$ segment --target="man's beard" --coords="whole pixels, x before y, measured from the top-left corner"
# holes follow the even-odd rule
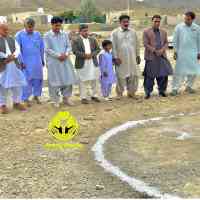
[[[129,26],[124,26],[123,28],[124,30],[128,30]]]

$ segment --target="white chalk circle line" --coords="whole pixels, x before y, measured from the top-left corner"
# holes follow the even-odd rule
[[[184,113],[169,116],[167,117],[160,117],[143,120],[135,121],[129,121],[121,125],[111,129],[104,134],[99,137],[96,143],[92,148],[92,150],[94,153],[95,159],[104,170],[116,176],[122,181],[127,183],[135,190],[141,193],[146,193],[148,196],[157,198],[172,199],[179,199],[180,197],[170,194],[162,192],[157,188],[155,187],[150,186],[146,183],[134,177],[130,177],[117,166],[114,166],[110,161],[106,160],[104,153],[104,147],[105,143],[113,137],[113,136],[124,133],[124,131],[125,131],[132,128],[136,128],[140,125],[143,125],[148,123],[151,122],[161,121],[167,119],[171,119],[179,117],[188,116],[192,116],[200,114],[200,112],[195,113],[183,114]]]

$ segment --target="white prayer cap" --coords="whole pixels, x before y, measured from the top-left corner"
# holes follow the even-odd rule
[[[7,23],[7,17],[5,16],[0,16],[0,23]]]

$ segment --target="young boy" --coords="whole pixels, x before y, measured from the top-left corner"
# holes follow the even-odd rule
[[[108,40],[104,40],[102,43],[103,50],[101,52],[99,56],[99,60],[100,72],[101,73],[100,78],[101,88],[102,94],[106,101],[107,100],[112,100],[112,98],[110,97],[112,90],[112,86],[113,84],[116,80],[115,74],[113,68],[113,57],[111,53],[112,46],[112,42]]]

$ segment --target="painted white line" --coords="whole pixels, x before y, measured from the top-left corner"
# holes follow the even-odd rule
[[[178,132],[177,130],[177,134],[181,134],[175,139],[180,140],[184,141],[183,140],[191,139],[193,137],[190,133],[184,132]]]
[[[176,134],[177,135],[176,140],[178,140],[182,141],[194,138],[200,138],[200,136],[195,136],[191,133],[183,131],[180,131],[176,129],[171,129],[167,128],[162,130],[165,132],[172,132]],[[190,115],[188,116],[193,116],[194,114]],[[196,115],[199,114],[200,114],[200,113],[196,113]]]
[[[181,140],[181,141],[193,138],[194,136],[190,133],[175,129],[167,128],[163,129],[161,129],[163,130],[159,132],[163,132],[174,133],[176,134],[176,140]]]
[[[118,134],[123,134],[128,129],[135,128],[139,126],[139,125],[143,125],[150,122],[159,121],[166,119],[168,119],[185,116],[185,114],[181,113],[182,114],[172,115],[168,117],[163,117],[153,118],[145,120],[134,121],[130,121],[126,123],[112,129],[111,129],[104,134],[98,138],[97,142],[92,148],[93,153],[94,152],[95,156],[95,160],[99,162],[99,165],[105,169],[105,171],[106,171],[116,176],[122,181],[127,183],[135,190],[142,193],[146,193],[148,195],[156,198],[171,199],[179,199],[180,197],[166,193],[161,192],[158,188],[149,186],[148,184],[134,177],[130,177],[117,166],[114,166],[110,161],[106,160],[105,156],[104,155],[104,144],[110,139],[114,136]],[[200,114],[199,112],[197,113],[193,113],[187,114],[187,116],[191,116]]]

